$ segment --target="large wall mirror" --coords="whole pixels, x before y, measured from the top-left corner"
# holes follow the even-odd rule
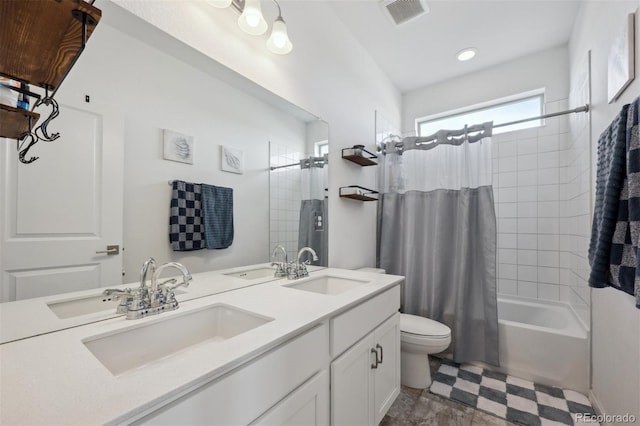
[[[289,261],[297,261],[297,252],[304,247],[311,247],[319,258],[315,261],[311,258],[299,259],[318,266],[328,266],[328,195],[328,124],[320,120],[314,120],[307,123],[306,139],[297,144],[270,142],[270,245],[274,248],[279,245],[285,249]]]
[[[161,263],[178,260],[195,273],[270,262],[272,249],[278,244],[286,245],[293,259],[300,246],[313,246],[320,256],[319,265],[326,265],[327,224],[325,196],[326,172],[327,145],[327,123],[178,41],[109,2],[100,2],[104,16],[82,55],[56,95],[61,106],[59,118],[49,124],[50,131],[61,131],[60,140],[31,150],[41,158],[30,165],[17,164],[15,141],[2,140],[0,191],[0,235],[2,239],[0,258],[0,303],[0,313],[8,312],[7,305],[25,303],[34,298],[53,297],[138,281],[141,264],[151,256]],[[176,179],[234,188],[234,244],[222,250],[173,251],[169,243],[169,206],[172,190],[168,182]],[[298,190],[296,199],[281,196],[292,188],[282,180],[272,179],[273,149],[276,145],[296,150],[297,175],[302,175],[301,160],[312,161],[313,178],[298,176],[298,184],[309,178],[320,185],[316,189]],[[163,135],[165,128],[194,137],[194,156],[192,164],[167,160],[163,154]],[[222,146],[242,152],[242,173],[232,173],[221,168]],[[116,163],[108,174],[92,166],[94,159],[117,145]],[[116,231],[113,241],[98,241],[107,230],[87,215],[91,212],[97,218],[114,217]],[[84,242],[85,261],[69,260],[71,236]],[[106,203],[97,196],[103,182],[119,188],[118,198]],[[302,221],[323,230],[321,238],[309,236],[302,239],[299,226]],[[120,244],[120,253],[114,256],[95,253],[106,249],[107,244]],[[94,142],[79,135],[83,132],[96,135]],[[51,320],[51,327],[43,332],[54,331],[57,322]],[[188,291],[177,299],[189,300]],[[282,207],[283,215],[270,216]],[[308,221],[300,212],[309,211]],[[291,230],[289,221],[299,223]],[[323,174],[318,182],[317,170]]]

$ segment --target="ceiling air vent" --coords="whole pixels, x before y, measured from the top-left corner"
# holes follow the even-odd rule
[[[405,23],[429,12],[429,8],[424,0],[383,0],[382,4],[395,24],[398,25]]]

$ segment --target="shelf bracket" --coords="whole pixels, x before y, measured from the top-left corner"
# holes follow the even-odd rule
[[[17,141],[18,158],[21,163],[26,164],[32,163],[40,157],[34,156],[26,160],[26,156],[31,147],[38,143],[40,141],[51,142],[59,138],[61,134],[57,133],[49,134],[47,127],[51,121],[59,115],[59,107],[57,102],[53,97],[49,95],[49,87],[45,87],[46,95],[37,101],[34,106],[34,109],[42,105],[51,106],[52,109],[50,115],[38,126],[34,130],[33,127],[32,118],[29,116],[29,132],[23,134]]]
[[[31,116],[29,119],[29,132],[24,133],[17,141],[18,158],[21,163],[26,164],[32,163],[40,157],[34,156],[27,158],[26,157],[31,147],[41,141],[48,142],[52,142],[60,137],[60,133],[49,133],[48,128],[49,123],[59,115],[59,106],[57,102],[53,97],[55,93],[55,89],[49,85],[44,84],[45,96],[37,100],[34,105],[34,109],[43,105],[51,107],[51,112],[47,118],[38,126],[34,130]],[[71,64],[73,66],[84,49],[87,41],[87,25],[96,26],[98,21],[84,11],[76,10],[72,10],[72,16],[81,22],[81,46]]]

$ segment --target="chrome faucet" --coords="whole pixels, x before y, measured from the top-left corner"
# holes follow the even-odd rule
[[[303,278],[308,276],[308,271],[306,265],[310,264],[309,260],[302,262],[301,261],[302,256],[308,251],[311,255],[313,261],[317,261],[318,257],[314,249],[307,247],[302,247],[298,252],[297,257],[297,261],[289,263],[287,269],[287,275],[288,279],[294,279]]]
[[[150,258],[144,262],[141,268],[140,273],[140,289],[142,289],[146,288],[146,278],[149,271],[149,268],[151,268],[151,274],[152,276],[155,272],[157,268],[157,264],[154,258]]]
[[[168,262],[157,268],[153,274],[151,280],[151,307],[156,308],[162,304],[175,303],[176,307],[172,309],[177,308],[177,301],[173,292],[173,290],[181,286],[188,287],[189,283],[192,279],[192,277],[185,266],[177,262]],[[172,286],[168,286],[163,290],[158,284],[158,279],[161,272],[168,267],[172,267],[177,269],[183,274],[183,281],[176,285]],[[168,282],[162,283],[167,284]]]
[[[318,257],[314,249],[313,249],[309,247],[303,247],[298,251],[297,258],[298,264],[305,264],[301,262],[300,261],[301,257],[305,252],[309,252],[312,256],[312,261],[317,261]],[[307,265],[308,264],[310,263],[309,261],[305,261]]]
[[[165,263],[158,267],[156,262],[153,258],[149,258],[143,265],[140,272],[140,286],[133,290],[128,288],[123,290],[117,289],[107,289],[102,292],[106,295],[113,295],[121,301],[115,312],[126,314],[126,319],[137,319],[167,311],[173,310],[178,308],[178,302],[175,298],[175,294],[173,290],[181,286],[187,287],[192,278],[186,267],[180,263],[174,262]],[[173,267],[181,271],[183,277],[183,281],[176,285],[170,285],[176,283],[177,279],[169,279],[159,284],[158,279],[161,272],[168,267]],[[152,274],[150,287],[146,284],[148,272]]]
[[[270,266],[276,266],[277,268],[274,274],[274,277],[282,277],[287,276],[286,266],[288,263],[288,255],[286,249],[281,245],[276,245],[273,250],[271,256],[273,258],[275,258],[278,251],[282,252],[284,256],[284,262],[272,262]]]

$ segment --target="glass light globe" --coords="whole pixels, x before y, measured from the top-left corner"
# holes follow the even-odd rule
[[[272,52],[278,54],[288,54],[292,49],[292,44],[289,39],[285,22],[280,15],[273,23],[272,32],[267,42],[267,48]]]
[[[245,2],[243,11],[241,15],[238,19],[238,24],[245,33],[252,35],[260,35],[265,33],[268,26],[261,12],[260,0],[246,0]]]

